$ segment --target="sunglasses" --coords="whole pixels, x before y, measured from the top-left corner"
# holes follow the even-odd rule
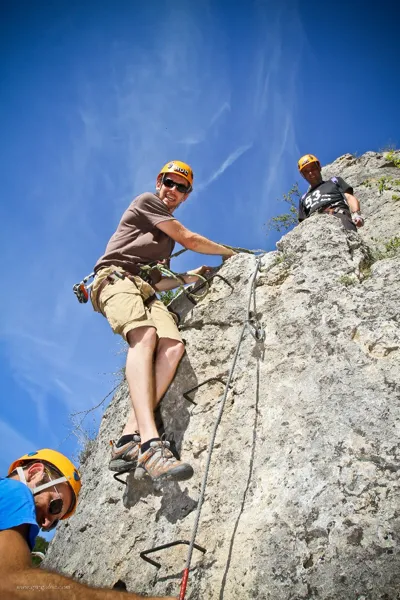
[[[164,178],[162,182],[167,188],[172,189],[176,186],[177,191],[181,193],[188,193],[190,190],[190,186],[187,186],[181,183],[178,183],[173,180],[169,178]]]
[[[58,498],[54,499],[53,499],[49,502],[48,509],[49,513],[52,515],[56,515],[61,514],[63,507],[63,501],[61,497]],[[58,526],[59,520],[60,519],[58,519],[54,521],[47,527],[42,529],[46,530],[44,531],[49,531],[53,529]]]
[[[50,500],[48,507],[49,514],[54,515],[52,516],[61,514],[63,507],[63,500],[58,491],[56,486],[53,486],[58,495],[58,497],[54,499]],[[50,525],[44,529],[47,531],[49,531],[55,528],[59,524],[59,519],[57,519]],[[46,469],[46,473],[50,481],[53,481],[50,474]]]

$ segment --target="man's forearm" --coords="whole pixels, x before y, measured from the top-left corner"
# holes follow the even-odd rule
[[[352,212],[360,211],[360,204],[358,200],[354,195],[346,193],[345,195],[351,212],[354,213]]]
[[[113,590],[94,588],[82,584],[62,575],[40,569],[29,568],[25,570],[19,570],[7,575],[1,574],[0,579],[0,597],[9,600],[56,600],[97,600],[141,600],[145,598],[148,600],[176,600],[175,597],[146,597],[132,593],[120,592]]]
[[[185,284],[196,283],[199,278],[195,275],[188,274],[184,273],[179,274],[179,280],[175,278],[169,277],[163,277],[158,283],[153,286],[155,290],[159,292],[172,290],[178,287],[184,283]]]
[[[235,252],[226,247],[212,241],[197,233],[193,233],[184,244],[186,248],[199,253],[211,255],[232,256],[236,253]]]
[[[169,277],[163,277],[158,283],[153,286],[156,291],[159,292],[168,291],[174,289],[178,287],[183,283],[182,281],[175,278]]]

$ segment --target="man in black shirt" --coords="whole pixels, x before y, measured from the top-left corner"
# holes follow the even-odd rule
[[[345,229],[355,231],[364,225],[364,220],[360,211],[360,204],[358,200],[353,194],[353,188],[340,177],[334,177],[327,181],[323,181],[321,174],[321,166],[319,161],[314,155],[308,154],[302,157],[298,162],[298,168],[301,174],[310,185],[308,190],[302,197],[299,202],[298,218],[300,222],[314,214],[323,212],[339,217]]]

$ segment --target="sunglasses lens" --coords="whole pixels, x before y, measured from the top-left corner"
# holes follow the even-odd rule
[[[189,189],[188,187],[183,184],[179,183],[177,183],[171,179],[167,178],[163,179],[163,183],[167,188],[171,189],[176,186],[177,191],[181,193],[187,193]]]
[[[57,515],[61,513],[63,506],[63,502],[62,498],[58,498],[50,501],[49,506],[49,510],[50,514],[55,515]]]

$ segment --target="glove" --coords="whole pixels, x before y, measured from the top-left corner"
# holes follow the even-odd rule
[[[352,213],[352,220],[354,224],[355,224],[357,228],[362,227],[364,224],[364,219],[360,211],[356,211]]]

